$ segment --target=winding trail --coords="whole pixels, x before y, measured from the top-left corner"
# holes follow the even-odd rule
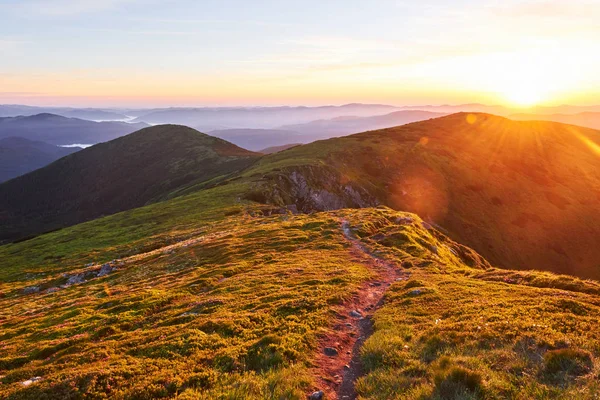
[[[333,330],[319,341],[319,352],[315,361],[317,381],[319,385],[319,390],[323,391],[327,399],[351,400],[356,399],[355,380],[364,374],[360,357],[360,350],[365,342],[373,333],[372,315],[381,306],[385,292],[394,281],[407,279],[409,275],[399,264],[374,255],[355,237],[347,220],[341,220],[341,228],[345,237],[352,245],[350,249],[352,256],[362,263],[370,270],[375,273],[375,278],[363,283],[355,294],[337,310],[333,324]]]

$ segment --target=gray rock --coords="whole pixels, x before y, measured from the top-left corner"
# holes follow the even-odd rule
[[[103,264],[97,276],[100,277],[106,276],[107,275],[113,272],[114,268],[108,263],[104,264]]]
[[[354,318],[361,318],[362,316],[362,314],[358,311],[354,310],[350,312],[349,315]]]
[[[421,294],[423,292],[419,289],[415,289],[411,291],[408,294],[412,296],[416,296]]]
[[[338,350],[332,347],[327,347],[323,350],[325,355],[330,357],[334,357],[338,355]]]
[[[77,275],[73,275],[69,277],[66,283],[66,286],[69,286],[82,283],[86,281],[85,280],[83,274],[79,274]]]
[[[309,396],[309,400],[322,400],[324,397],[324,392],[322,391],[315,391]]]
[[[32,286],[23,289],[23,293],[27,295],[30,294],[38,293],[40,291],[40,287],[38,286]]]
[[[395,219],[396,224],[402,225],[406,225],[411,224],[414,222],[413,218],[409,217],[399,217]]]

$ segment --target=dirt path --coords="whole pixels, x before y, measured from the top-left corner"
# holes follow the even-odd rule
[[[342,221],[342,230],[346,238],[352,245],[350,253],[359,261],[376,274],[375,278],[364,283],[348,302],[342,305],[337,311],[332,331],[320,340],[319,345],[320,350],[316,360],[319,390],[323,391],[327,400],[332,399],[349,400],[356,399],[355,380],[363,374],[362,366],[360,360],[360,350],[365,341],[373,332],[371,316],[381,305],[384,294],[387,289],[394,281],[408,278],[408,274],[396,263],[378,257],[370,253],[366,247],[354,236],[347,221]]]

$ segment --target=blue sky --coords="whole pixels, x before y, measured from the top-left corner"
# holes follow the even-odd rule
[[[404,104],[478,101],[489,102],[563,102],[594,103],[600,87],[599,68],[600,2],[591,0],[420,1],[382,0],[369,3],[362,1],[258,1],[50,0],[0,0],[0,102],[47,104],[100,105],[326,104],[356,101]]]

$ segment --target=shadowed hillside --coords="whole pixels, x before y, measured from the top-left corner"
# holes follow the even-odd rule
[[[23,138],[15,137],[0,139],[0,183],[32,171],[39,168],[43,167],[60,158],[82,149],[78,147],[70,148],[65,148],[38,141],[33,141]]]
[[[3,222],[0,239],[13,239],[69,225],[143,205],[167,196],[174,190],[230,174],[251,164],[258,155],[221,140],[182,126],[166,125],[143,129],[128,136],[94,146],[59,160],[49,166],[0,185],[0,218]]]

